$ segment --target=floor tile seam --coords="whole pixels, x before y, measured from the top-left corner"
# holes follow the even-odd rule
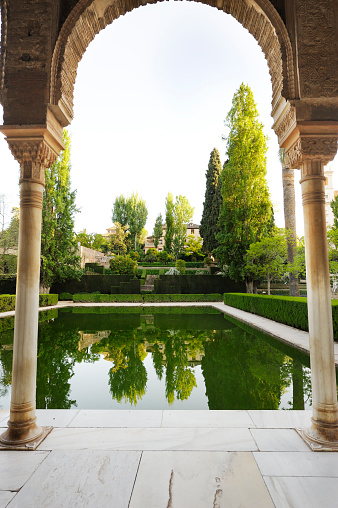
[[[269,487],[266,482],[265,478],[262,474],[257,463],[256,461],[256,463],[257,467],[263,481],[266,489],[268,493],[271,500],[272,505],[276,508],[277,508],[272,496],[272,492],[271,492]]]
[[[251,436],[257,448],[258,453],[259,452],[261,451],[259,447],[258,443],[251,431],[252,429],[248,428],[250,429],[248,429]]]
[[[137,479],[141,463],[143,455],[143,449],[140,454],[139,462],[138,465],[133,484],[130,494],[129,500],[128,503],[128,508],[130,507],[130,503],[131,503],[135,487],[135,486]]]
[[[69,424],[70,426],[71,424],[76,417],[77,417],[81,410],[79,408],[79,411],[78,409],[73,417],[68,423],[65,427],[55,427],[58,428],[69,428]]]

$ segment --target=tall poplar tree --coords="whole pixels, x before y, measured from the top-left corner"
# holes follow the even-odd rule
[[[74,216],[77,211],[75,203],[76,191],[71,191],[70,170],[70,147],[71,143],[69,133],[64,129],[63,134],[63,141],[65,148],[61,153],[57,160],[45,173],[45,183],[42,216],[41,255],[40,284],[40,292],[48,292],[51,285],[57,281],[63,281],[69,278],[78,278],[80,274],[80,258],[77,247],[77,243],[74,231]]]
[[[203,239],[202,251],[208,254],[211,254],[213,250],[217,248],[218,242],[215,235],[219,232],[218,221],[222,200],[220,175],[222,170],[222,166],[218,150],[215,148],[211,151],[208,167],[206,174],[206,187],[205,198],[202,217],[200,227],[200,234]]]
[[[178,254],[182,252],[184,249],[187,232],[187,224],[192,220],[194,212],[194,208],[190,206],[188,199],[184,196],[180,195],[176,196],[176,200],[174,206],[174,233],[173,248],[176,259],[178,258]]]
[[[174,226],[175,225],[174,218],[174,205],[172,193],[168,193],[166,200],[166,224],[165,245],[165,249],[170,255],[173,251]]]
[[[232,107],[226,118],[226,124],[230,129],[229,135],[227,139],[227,156],[229,160],[225,165],[221,174],[223,203],[221,209],[219,221],[220,232],[216,235],[219,245],[216,251],[217,257],[222,264],[227,266],[230,277],[235,280],[245,280],[248,293],[253,291],[253,281],[245,270],[245,256],[250,244],[261,240],[271,228],[272,212],[272,207],[266,179],[266,162],[267,140],[263,132],[263,125],[259,122],[257,109],[250,86],[242,84],[232,99]]]

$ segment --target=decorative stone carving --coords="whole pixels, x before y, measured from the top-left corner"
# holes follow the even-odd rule
[[[0,64],[0,102],[3,103],[3,95],[5,75],[5,62],[6,58],[7,38],[7,18],[8,12],[7,5],[7,1],[3,0],[2,6],[1,21],[2,21],[1,28],[1,41]]]
[[[293,168],[298,168],[307,160],[311,160],[315,159],[319,160],[322,164],[326,164],[333,159],[337,151],[337,136],[307,136],[301,135],[293,145],[286,153],[287,161],[288,165]]]
[[[105,2],[97,2],[93,0],[79,0],[71,12],[63,25],[56,43],[52,60],[51,75],[50,102],[55,115],[63,125],[67,125],[73,118],[73,93],[78,63],[89,44],[100,31],[121,15],[147,3],[152,3],[152,0],[145,1],[141,0],[105,0]],[[269,0],[224,0],[217,3],[217,7],[233,16],[254,36],[261,47],[267,60],[272,81],[273,95],[273,106],[277,103],[282,93],[286,99],[295,99],[293,54],[291,43],[285,26],[278,13]],[[215,6],[215,2],[211,0],[203,0],[203,3]]]
[[[273,128],[278,138],[280,146],[286,138],[289,133],[293,130],[296,124],[296,112],[295,107],[291,106],[289,102],[288,102],[282,113],[278,119],[273,126]]]
[[[23,138],[21,139],[7,139],[8,145],[14,157],[20,164],[21,169],[20,178],[20,183],[25,180],[35,181],[44,185],[45,179],[45,169],[51,166],[55,161],[57,157],[57,153],[53,150],[43,138],[31,139],[31,140]]]
[[[338,64],[337,41],[338,34],[336,17],[337,15],[337,9],[336,0],[309,0],[300,2],[299,0],[296,2],[297,22],[299,32],[297,41],[298,45],[298,54],[301,82],[301,91],[303,97],[333,97],[337,96],[338,81]]]

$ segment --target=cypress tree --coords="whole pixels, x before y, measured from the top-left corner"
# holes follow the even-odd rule
[[[162,228],[162,223],[163,221],[162,216],[160,213],[157,217],[155,222],[153,234],[154,238],[154,244],[157,249],[158,243],[159,245],[159,240],[162,236],[163,231]]]
[[[202,250],[207,254],[211,254],[216,247],[217,249],[218,243],[215,237],[219,230],[218,225],[218,221],[220,209],[222,202],[220,173],[221,175],[222,166],[218,150],[214,148],[211,153],[206,174],[206,187],[205,198],[202,217],[200,227],[200,234],[203,239],[203,245]]]

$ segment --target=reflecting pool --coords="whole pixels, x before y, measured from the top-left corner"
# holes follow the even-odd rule
[[[39,318],[37,393],[37,408],[122,409],[308,409],[311,405],[311,392],[309,356],[272,338],[209,307],[141,307],[79,307],[41,312]],[[13,318],[1,318],[0,326],[0,408],[9,408],[10,400],[13,347]]]

